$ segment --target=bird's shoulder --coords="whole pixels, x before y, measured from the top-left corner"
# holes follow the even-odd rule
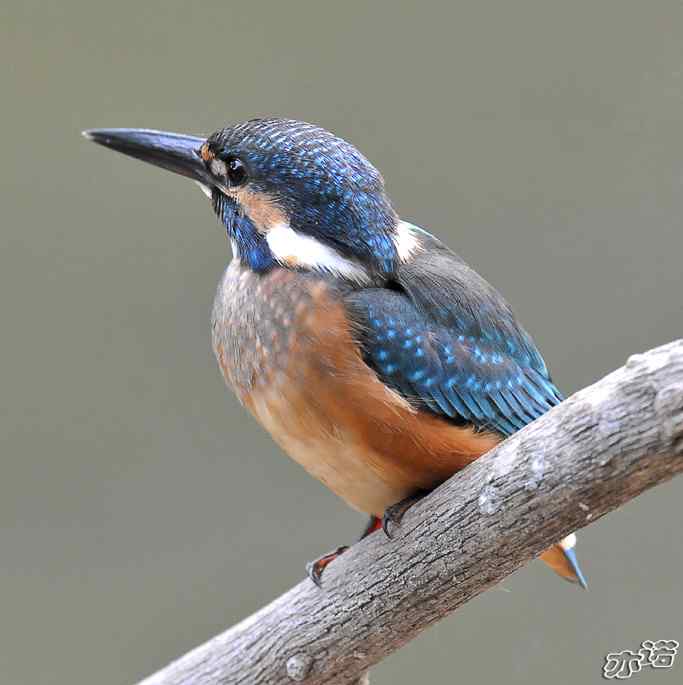
[[[345,295],[348,312],[366,361],[383,381],[419,407],[455,422],[468,423],[506,435],[513,433],[561,401],[562,397],[550,378],[545,362],[531,337],[517,321],[509,305],[494,287],[438,239],[422,229],[409,225],[414,234],[415,244],[411,254],[397,266],[393,279],[382,286],[357,289]]]

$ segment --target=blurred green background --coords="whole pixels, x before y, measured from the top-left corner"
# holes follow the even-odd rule
[[[382,171],[401,215],[439,234],[504,293],[543,351],[559,385],[569,394],[623,363],[628,355],[682,336],[683,164],[683,3],[608,0],[408,3],[61,2],[4,1],[0,6],[1,196],[0,306],[2,310],[0,532],[0,684],[130,684],[256,609],[303,577],[303,562],[354,536],[364,522],[278,450],[225,389],[209,347],[209,307],[230,247],[195,185],[94,146],[79,136],[86,126],[141,126],[202,133],[254,115],[274,114],[314,121],[353,141]],[[606,652],[637,648],[643,639],[682,638],[681,480],[662,486],[582,532],[579,550],[592,589],[583,594],[535,562],[427,632],[374,670],[373,685],[425,683],[598,683]],[[683,655],[670,671],[642,671],[633,682],[681,683]]]

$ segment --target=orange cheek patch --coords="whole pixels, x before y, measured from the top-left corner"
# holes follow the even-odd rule
[[[277,205],[272,198],[263,193],[254,192],[246,188],[231,193],[242,207],[259,232],[266,234],[271,228],[279,223],[286,223],[287,221],[285,214]]]

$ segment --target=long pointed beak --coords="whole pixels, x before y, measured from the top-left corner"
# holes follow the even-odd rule
[[[199,152],[200,147],[206,142],[205,138],[169,132],[143,129],[117,128],[113,129],[92,129],[83,131],[83,136],[96,143],[199,182],[209,187],[213,185],[211,178],[204,164]]]

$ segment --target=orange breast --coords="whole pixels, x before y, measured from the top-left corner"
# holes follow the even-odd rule
[[[380,517],[386,508],[418,490],[432,488],[493,447],[501,437],[456,426],[436,416],[417,410],[398,394],[385,386],[364,362],[355,343],[343,304],[335,287],[321,280],[281,269],[263,278],[231,265],[219,287],[214,308],[214,348],[221,370],[244,404],[287,453],[354,508]]]

